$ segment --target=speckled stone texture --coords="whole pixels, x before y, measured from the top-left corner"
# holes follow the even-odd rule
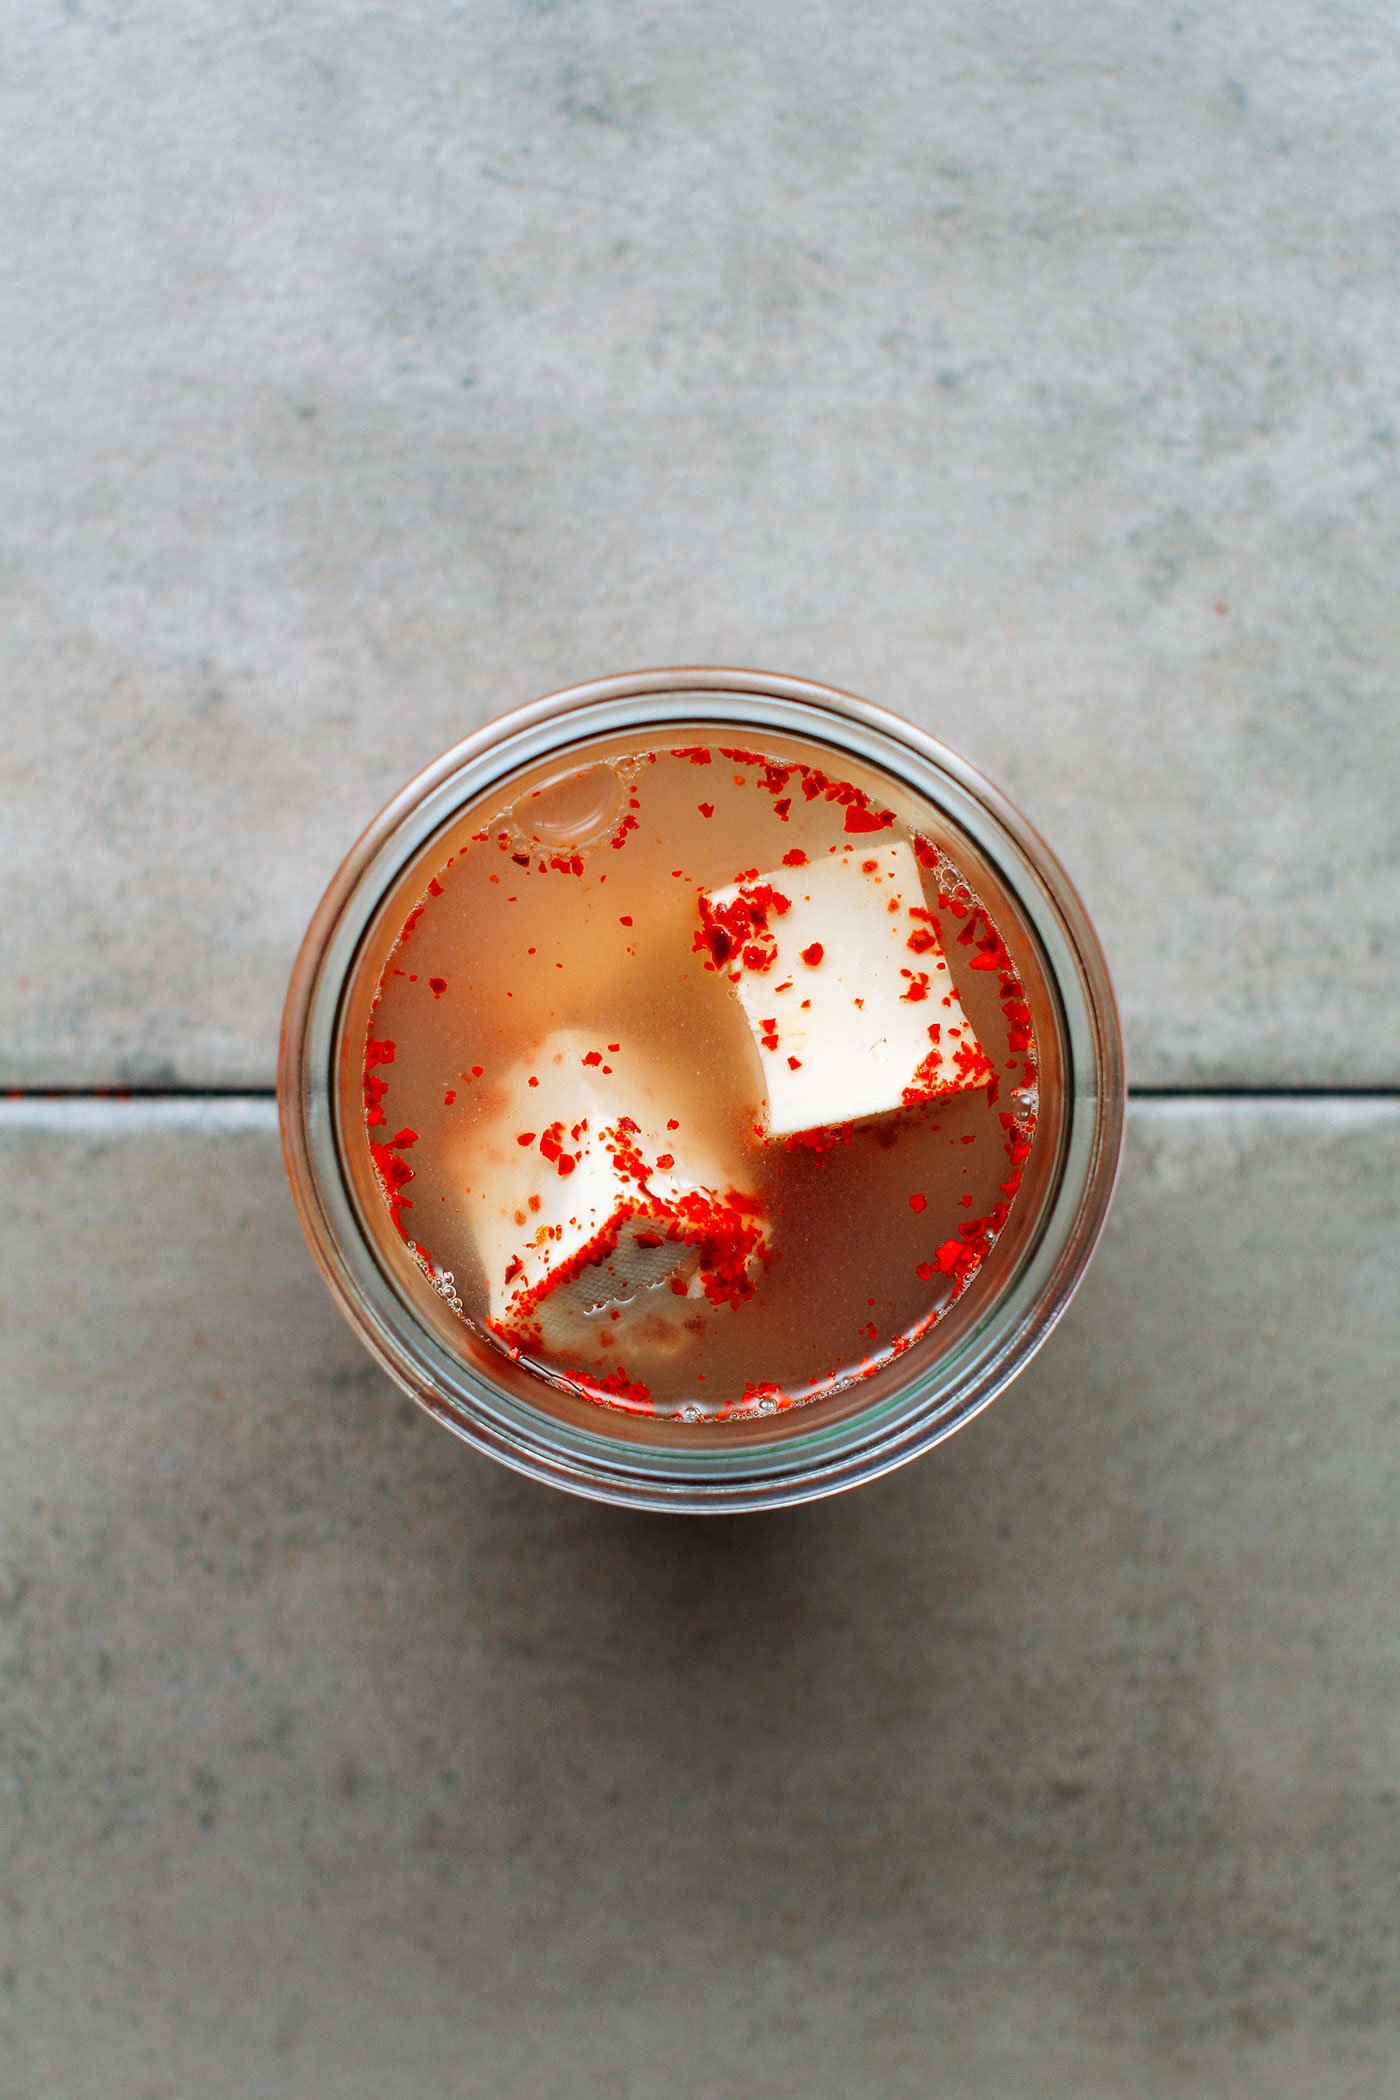
[[[5,1204],[0,1255],[0,1628],[4,1720],[0,2087],[8,2100],[542,2100],[853,2100],[1392,2100],[1400,2081],[1400,1389],[1399,1104],[1154,1104],[1135,1109],[1119,1206],[1082,1297],[1022,1382],[940,1452],[857,1494],[765,1519],[651,1520],[569,1500],[480,1461],[388,1388],[331,1310],[290,1215],[268,1103],[0,1105]]]
[[[359,827],[410,772],[487,715],[549,687],[645,662],[740,661],[827,679],[903,709],[971,755],[1021,799],[1081,881],[1115,965],[1139,1081],[1393,1084],[1400,1076],[1400,891],[1396,399],[1400,370],[1400,17],[1378,4],[1089,5],[1089,0],[578,4],[0,0],[0,174],[7,266],[1,283],[0,878],[8,902],[0,1072],[15,1083],[266,1084],[285,972],[314,899]]]

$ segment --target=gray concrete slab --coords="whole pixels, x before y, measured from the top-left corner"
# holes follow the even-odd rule
[[[1310,4],[1103,8],[1082,0],[767,7],[335,0],[299,7],[11,0],[0,106],[8,270],[0,287],[0,405],[8,435],[0,528],[0,875],[8,897],[3,1076],[16,1083],[265,1083],[283,980],[298,933],[343,847],[407,773],[492,711],[554,685],[643,662],[753,661],[846,684],[914,714],[1003,779],[1060,849],[1104,924],[1141,1080],[1393,1083],[1400,1032],[1395,413],[1400,40],[1392,10]]]
[[[302,1249],[281,1181],[268,1103],[0,1103],[6,1201],[0,1267],[0,1647],[3,1693],[0,2087],[10,2100],[236,2100],[647,2099],[1113,2100],[1391,2100],[1400,2082],[1400,1499],[1399,1104],[1156,1104],[1135,1108],[1121,1201],[1083,1296],[1021,1384],[938,1454],[851,1497],[766,1519],[652,1521],[567,1500],[480,1461],[390,1391],[336,1317]]]

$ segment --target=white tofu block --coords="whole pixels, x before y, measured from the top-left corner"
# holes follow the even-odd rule
[[[680,1098],[643,1045],[609,1043],[605,1034],[572,1030],[558,1032],[489,1087],[483,1101],[487,1121],[470,1132],[461,1163],[461,1194],[487,1278],[489,1320],[510,1341],[583,1351],[675,1345],[684,1322],[708,1303],[735,1303],[748,1294],[767,1241],[759,1203],[738,1186],[743,1174],[737,1154]]]
[[[733,985],[756,1042],[766,1085],[768,1135],[778,1137],[877,1116],[984,1084],[994,1073],[962,1007],[925,902],[916,859],[907,841],[876,845],[860,842],[806,864],[759,873],[701,898],[702,933],[716,968]]]

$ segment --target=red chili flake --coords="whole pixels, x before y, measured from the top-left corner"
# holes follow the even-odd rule
[[[412,1201],[402,1194],[404,1186],[414,1178],[414,1173],[396,1149],[403,1143],[411,1144],[416,1141],[416,1134],[408,1131],[385,1143],[371,1141],[371,1156],[382,1182],[394,1226],[406,1240],[407,1236],[401,1212],[412,1207]]]
[[[379,1064],[394,1062],[396,1047],[394,1041],[386,1039],[379,1041],[371,1039],[367,1042],[365,1061],[367,1069]]]
[[[678,1119],[668,1119],[667,1126],[668,1130],[676,1130],[680,1127]]]
[[[810,967],[815,967],[821,963],[824,953],[823,943],[814,942],[801,951],[801,960]]]
[[[786,1149],[790,1151],[807,1150],[819,1160],[839,1146],[849,1144],[854,1136],[854,1123],[848,1123],[830,1126],[817,1126],[809,1130],[791,1134],[784,1141]]]
[[[854,803],[848,803],[845,810],[844,827],[847,833],[867,833],[884,829],[892,825],[894,821],[894,813],[890,811],[873,811]]]
[[[737,952],[745,966],[756,971],[770,968],[777,955],[776,939],[769,928],[770,915],[783,916],[791,907],[791,900],[769,884],[758,881],[756,869],[738,877],[737,895],[718,907],[703,892],[697,901],[702,925],[692,941],[695,952],[708,949],[712,961],[705,967],[719,970]]]
[[[440,998],[447,988],[447,980],[440,977],[433,977],[429,979],[429,984],[435,998]]]
[[[479,1065],[473,1065],[471,1070],[473,1078],[483,1076],[484,1068]]]
[[[633,924],[633,918],[629,915],[621,915],[619,918],[619,923],[624,926],[631,927]]]
[[[562,1177],[573,1173],[577,1164],[576,1157],[568,1154],[561,1154],[557,1164],[557,1171]]]
[[[783,865],[791,867],[798,867],[807,863],[809,857],[803,849],[796,847],[787,851],[783,856]]]
[[[714,813],[714,805],[707,803],[702,803],[698,805],[700,815],[707,819],[712,818]]]
[[[532,1131],[519,1134],[517,1138],[517,1143],[522,1147],[527,1147],[535,1143],[536,1133]]]
[[[910,1208],[917,1213],[923,1213],[927,1207],[927,1196],[919,1192],[908,1197]]]
[[[795,1070],[800,1069],[802,1061],[795,1056],[789,1055],[787,1061],[791,1070]]]
[[[450,1088],[445,1091],[444,1100],[444,1105],[451,1105],[455,1102],[456,1096],[456,1090]]]
[[[698,765],[707,765],[712,763],[712,755],[709,749],[704,747],[679,747],[673,749],[671,755]]]
[[[596,1051],[591,1051],[583,1056],[582,1063],[586,1066],[595,1067],[602,1065],[602,1054]]]
[[[927,928],[916,928],[909,936],[906,944],[908,949],[917,954],[926,954],[937,946],[937,939],[935,934]]]
[[[868,1322],[856,1331],[863,1338],[873,1342],[877,1339],[877,1330],[874,1322]]]
[[[406,941],[424,912],[425,906],[420,904],[410,912],[401,929],[399,937],[400,942]]]
[[[675,1163],[674,1155],[667,1153],[658,1156],[657,1163],[658,1170],[667,1171],[673,1168]]]
[[[439,880],[434,876],[429,883],[429,894],[434,897],[439,897],[444,894],[443,887]]]

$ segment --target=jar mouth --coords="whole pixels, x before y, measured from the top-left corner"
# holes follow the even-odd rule
[[[1024,1367],[1069,1304],[1106,1219],[1122,1145],[1124,1082],[1120,1028],[1105,960],[1081,901],[1049,849],[1013,805],[963,758],[912,724],[860,698],[804,680],[733,668],[687,667],[631,673],[562,690],[497,718],[441,756],[406,785],[363,832],[329,885],[307,932],[288,987],[279,1061],[279,1106],[289,1181],[309,1244],[333,1295],[365,1344],[399,1386],[463,1439],[519,1471],[579,1494],[624,1505],[704,1513],[778,1506],[850,1487],[920,1454],[972,1418]],[[611,1434],[601,1409],[599,1426],[556,1419],[456,1352],[389,1273],[366,1230],[347,1173],[337,1118],[336,1070],[348,991],[367,930],[402,873],[462,808],[517,773],[601,736],[668,731],[679,723],[814,742],[883,773],[942,812],[992,867],[1033,935],[1059,1006],[1063,1112],[1055,1177],[1018,1267],[951,1349],[877,1398],[806,1426],[800,1409],[717,1440],[708,1424],[694,1438],[649,1444]]]

